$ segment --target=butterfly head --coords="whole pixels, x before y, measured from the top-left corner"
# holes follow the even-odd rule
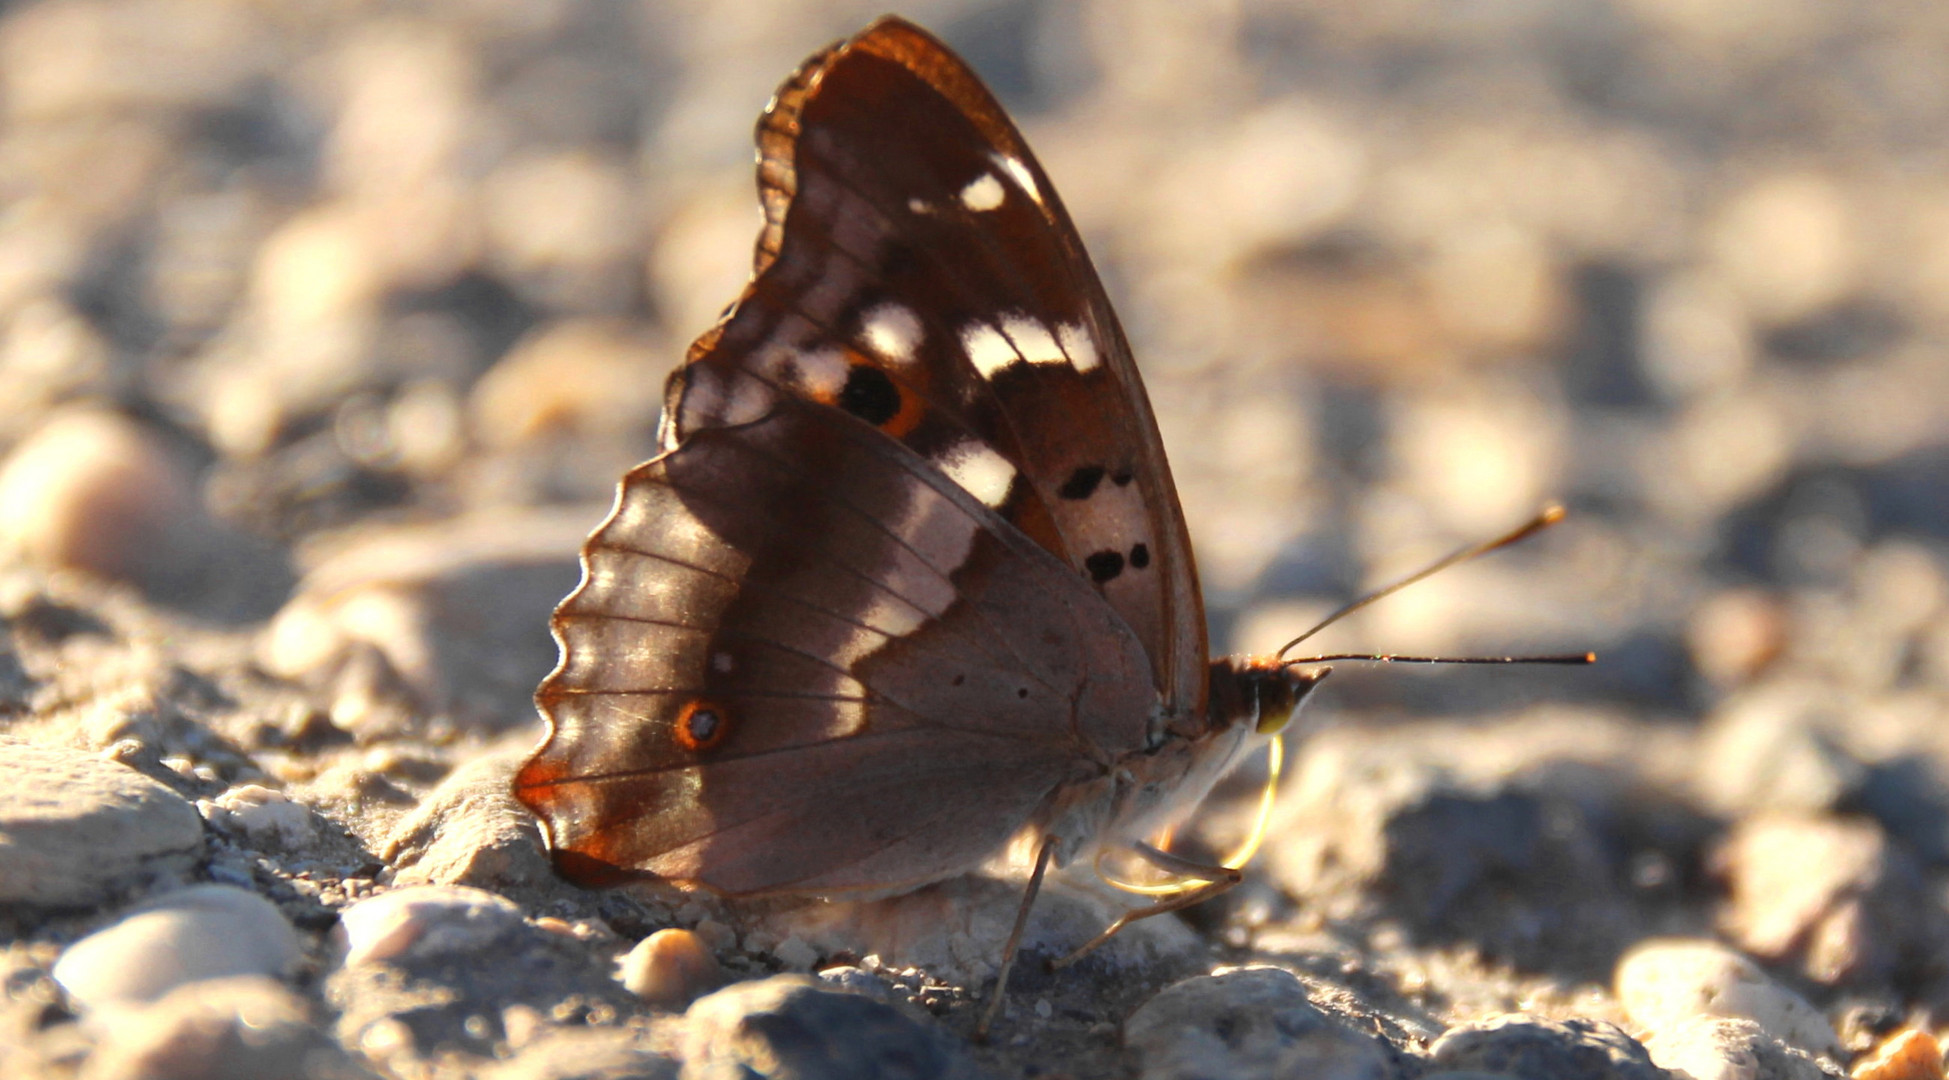
[[[1314,687],[1330,673],[1331,667],[1301,668],[1272,656],[1232,656],[1211,662],[1208,720],[1211,730],[1222,730],[1249,723],[1258,735],[1274,735],[1283,730]]]

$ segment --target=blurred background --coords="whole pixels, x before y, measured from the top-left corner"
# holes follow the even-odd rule
[[[1190,519],[1218,650],[1273,647],[1346,598],[1564,500],[1570,522],[1526,546],[1441,575],[1315,639],[1322,650],[1489,653],[1598,649],[1597,669],[1356,673],[1335,679],[1342,703],[1387,712],[1465,712],[1554,697],[1653,719],[1692,719],[1751,686],[1939,724],[1949,683],[1949,357],[1949,8],[1927,0],[1483,0],[1462,4],[1304,0],[926,1],[901,8],[965,54],[1014,113],[1073,212],[1135,343]],[[459,0],[443,3],[39,0],[0,12],[0,537],[10,564],[75,569],[126,583],[146,603],[244,635],[270,672],[358,689],[401,680],[446,716],[529,729],[526,694],[553,660],[544,613],[575,580],[573,553],[627,466],[651,453],[663,376],[744,282],[757,229],[750,132],[773,87],[809,52],[880,15],[883,2]],[[459,676],[441,653],[472,639]]]

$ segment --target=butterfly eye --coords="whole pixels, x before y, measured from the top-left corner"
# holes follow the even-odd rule
[[[686,704],[678,716],[675,726],[675,737],[683,748],[693,751],[704,751],[716,746],[728,735],[731,725],[729,713],[716,703],[699,699]]]

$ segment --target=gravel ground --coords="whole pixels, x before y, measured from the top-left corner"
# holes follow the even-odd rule
[[[1442,5],[1285,0],[918,3],[904,10],[964,52],[1014,112],[1084,232],[1138,351],[1191,524],[1217,649],[1271,648],[1347,598],[1562,499],[1565,525],[1362,611],[1317,640],[1324,651],[1601,653],[1596,668],[1341,669],[1308,706],[1267,847],[1241,888],[1178,919],[1155,919],[1062,974],[1025,962],[993,1039],[969,1041],[1018,886],[978,877],[871,904],[732,906],[674,894],[584,891],[557,881],[506,776],[540,732],[528,695],[555,658],[545,623],[622,471],[651,452],[664,374],[743,282],[757,226],[749,131],[772,88],[804,55],[879,15],[877,5],[567,0],[266,4],[230,0],[41,0],[0,10],[0,783],[0,1075],[23,1078],[880,1076],[1409,1077],[1943,1077],[1935,1033],[1949,1014],[1949,6],[1894,0],[1498,0]],[[1053,888],[1029,937],[1031,962],[1100,928],[1107,900],[1082,874]],[[1220,790],[1182,844],[1220,849],[1244,830],[1259,777]]]

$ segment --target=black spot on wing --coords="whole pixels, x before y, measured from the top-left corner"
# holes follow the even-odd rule
[[[1077,468],[1061,486],[1058,490],[1059,497],[1068,500],[1082,500],[1090,497],[1106,474],[1106,469],[1099,465],[1088,465]]]
[[[1141,542],[1133,546],[1129,554],[1129,565],[1133,568],[1139,570],[1147,568],[1150,563],[1150,555],[1147,545]]]
[[[1093,581],[1099,584],[1105,583],[1119,576],[1125,565],[1124,556],[1119,552],[1110,550],[1095,552],[1084,559],[1084,564]]]
[[[887,374],[878,368],[863,364],[855,364],[851,368],[846,382],[839,395],[838,405],[845,411],[876,427],[885,424],[899,413],[902,404],[900,391]]]
[[[1117,472],[1112,478],[1113,483],[1119,487],[1127,486],[1134,478],[1134,472],[1128,469],[1124,469]]]

